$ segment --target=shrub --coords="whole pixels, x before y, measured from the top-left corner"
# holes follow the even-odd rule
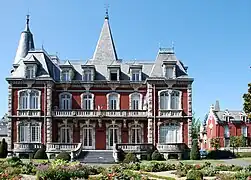
[[[34,156],[34,159],[48,159],[45,148],[43,147],[39,149],[38,149]]]
[[[135,154],[131,153],[127,153],[129,154],[126,154],[125,159],[124,158],[123,163],[132,163],[139,162],[139,161]]]
[[[71,159],[71,155],[70,157],[69,153],[65,152],[60,152],[56,157],[56,159],[60,159],[66,161],[70,161]]]
[[[15,167],[21,165],[22,165],[22,160],[21,162],[20,158],[16,157],[12,157],[8,159],[7,158],[7,162],[11,167]]]
[[[156,149],[152,154],[152,160],[160,161],[164,160],[164,158],[163,154],[159,153]]]
[[[200,154],[199,150],[198,143],[197,139],[194,139],[192,143],[192,146],[190,154],[190,159],[192,160],[196,160],[200,159]]]
[[[213,150],[209,152],[207,156],[208,159],[225,159],[234,158],[235,156],[231,151],[227,150]]]
[[[124,162],[123,161],[125,158],[125,153],[122,149],[118,149],[118,153],[117,151],[118,155],[117,153],[118,157],[118,161],[120,162]]]
[[[1,143],[0,146],[0,158],[6,158],[8,153],[7,146],[7,144],[4,138],[3,138]]]
[[[203,175],[201,171],[197,170],[190,170],[189,172],[188,170],[187,179],[188,180],[203,180]]]
[[[251,152],[240,152],[236,155],[241,158],[247,157],[251,157]]]

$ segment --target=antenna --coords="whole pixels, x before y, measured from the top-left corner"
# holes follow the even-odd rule
[[[161,43],[159,41],[159,49],[161,49]]]
[[[173,42],[172,40],[171,47],[174,52],[174,41]]]
[[[110,7],[109,3],[106,3],[105,6],[105,18],[108,19],[109,19],[109,7]]]
[[[42,42],[42,50],[44,50],[44,39]]]

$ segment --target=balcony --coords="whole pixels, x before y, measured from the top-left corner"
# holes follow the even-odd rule
[[[41,148],[42,144],[40,143],[14,143],[14,151],[17,152],[35,152],[36,150]]]
[[[58,117],[147,117],[147,111],[145,110],[55,110],[57,111],[53,111],[53,116]]]
[[[23,117],[40,117],[41,115],[41,111],[39,110],[32,110],[28,109],[26,110],[17,110],[17,115]]]
[[[80,146],[78,145],[82,143],[47,143],[46,150],[47,148],[47,152],[58,152],[65,151],[69,152],[73,151],[79,147]]]
[[[116,144],[115,147],[116,150],[121,149],[126,152],[130,152],[139,153],[146,152],[150,150],[154,150],[154,145],[152,144],[143,144],[145,143],[140,144],[126,143],[122,143],[120,144]]]
[[[182,110],[159,110],[159,116],[162,117],[182,117]]]
[[[180,153],[184,152],[187,148],[186,144],[184,143],[168,143],[166,144],[157,144],[157,148],[159,152],[165,152],[170,153],[174,152],[176,153]]]

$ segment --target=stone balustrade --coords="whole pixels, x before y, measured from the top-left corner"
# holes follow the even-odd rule
[[[168,143],[164,144],[157,144],[157,148],[159,152],[182,152],[187,149],[186,144],[184,143]]]
[[[76,150],[78,147],[79,143],[47,143],[46,149],[48,149],[45,151],[50,152],[55,152],[68,151],[70,152]]]
[[[108,117],[147,117],[147,111],[145,110],[56,110],[54,111],[53,112],[53,116],[60,117],[98,117],[103,117],[101,116]]]
[[[182,110],[159,110],[159,116],[162,117],[182,117]]]
[[[148,150],[152,150],[154,149],[154,145],[152,144],[143,143],[141,144],[134,144],[126,143],[122,143],[120,144],[116,144],[115,146],[115,150],[121,149],[126,152],[126,151],[130,152],[128,151],[136,153],[139,152],[137,153],[147,152]]]
[[[40,117],[41,115],[41,111],[39,110],[18,110],[17,113],[18,116],[27,117]]]
[[[14,143],[14,150],[17,152],[32,152],[36,151],[36,150],[41,148],[42,144],[40,143]]]

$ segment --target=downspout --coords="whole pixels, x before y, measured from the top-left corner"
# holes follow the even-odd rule
[[[154,146],[156,146],[156,96],[155,98],[156,94],[156,91],[155,93],[156,89],[155,84],[153,86],[154,90],[153,88],[154,97],[153,95],[154,99],[154,104],[153,102],[154,109],[153,114],[154,112],[153,116],[154,114]]]
[[[47,129],[46,125],[46,121],[47,107],[46,109],[47,104],[46,99],[47,101],[47,87],[45,83],[44,86],[44,146],[46,143],[46,137],[47,139],[46,135],[46,131]]]

